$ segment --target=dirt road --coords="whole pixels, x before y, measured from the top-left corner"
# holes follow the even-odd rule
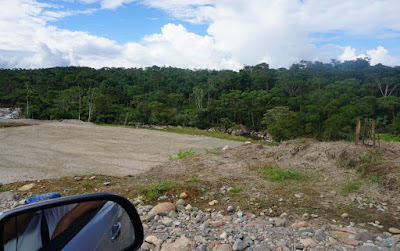
[[[180,150],[193,148],[197,153],[204,153],[204,149],[210,149],[214,147],[222,147],[226,145],[235,146],[240,145],[240,143],[204,137],[176,134],[150,130],[90,125],[80,125],[57,122],[48,122],[33,121],[38,125],[6,128],[0,129],[0,183],[9,183],[19,181],[43,179],[77,175],[98,174],[117,176],[134,175],[145,171],[158,164],[168,161],[168,157],[175,154]],[[27,121],[17,120],[16,122],[32,123],[32,121]],[[2,120],[3,123],[11,121]]]

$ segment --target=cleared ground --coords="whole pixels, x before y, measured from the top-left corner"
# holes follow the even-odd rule
[[[89,124],[66,123],[47,121],[17,120],[0,120],[0,123],[8,123],[12,122],[34,124],[30,126],[0,128],[0,182],[5,184],[13,182],[54,178],[66,176],[97,174],[116,176],[134,175],[142,173],[157,165],[168,161],[169,156],[176,154],[180,150],[186,150],[191,148],[198,153],[203,153],[205,149],[210,149],[227,145],[234,147],[242,143],[221,140],[212,138],[169,133],[158,131],[118,127],[100,126]]]

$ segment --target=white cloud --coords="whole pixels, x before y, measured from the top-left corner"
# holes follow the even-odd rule
[[[398,0],[325,0],[234,0],[74,0],[89,4],[99,3],[102,9],[116,9],[122,5],[134,2],[165,11],[173,18],[193,23],[201,23],[209,25],[206,37],[189,32],[181,25],[168,24],[161,28],[161,32],[157,34],[150,34],[138,42],[119,44],[115,41],[84,32],[64,30],[49,25],[48,22],[72,15],[94,13],[93,9],[82,11],[66,11],[54,5],[39,3],[35,0],[0,0],[0,67],[44,67],[60,65],[82,65],[95,67],[112,66],[137,67],[137,66],[164,65],[193,68],[226,68],[237,69],[244,65],[252,65],[265,61],[273,67],[287,66],[299,60],[328,60],[339,57],[340,60],[349,60],[366,55],[371,58],[371,64],[381,63],[392,65],[400,62],[397,58],[390,55],[388,50],[381,46],[374,49],[366,50],[357,55],[357,48],[339,46],[328,40],[330,45],[312,38],[312,33],[345,33],[349,36],[384,37],[397,37],[400,31],[400,22],[398,18],[400,7]]]
[[[379,64],[379,63],[387,65],[391,65],[391,66],[396,64],[399,63],[396,59],[389,54],[388,50],[381,46],[379,46],[375,49],[369,50],[367,50],[367,53],[371,59],[370,63],[373,65]]]
[[[28,12],[20,12],[15,8],[13,15],[5,16],[0,15],[0,67],[35,68],[71,65],[89,66],[97,68],[104,67],[139,67],[153,65],[162,65],[189,68],[208,68],[219,69],[223,68],[238,69],[242,67],[234,60],[225,56],[227,52],[216,47],[214,39],[210,36],[200,36],[189,32],[181,25],[168,24],[161,28],[161,33],[145,36],[142,41],[133,43],[119,44],[112,40],[92,35],[85,32],[63,30],[46,24],[47,16],[44,16],[46,6],[38,5],[31,5]],[[16,0],[16,7],[25,4],[35,3],[29,0]]]
[[[88,4],[100,3],[102,9],[115,9],[125,4],[133,2],[137,0],[80,0],[80,2]]]
[[[347,61],[354,60],[358,58],[369,58],[370,62],[371,65],[375,65],[380,63],[386,65],[393,66],[399,63],[399,60],[394,57],[390,55],[388,50],[381,46],[379,46],[375,49],[367,50],[366,53],[368,55],[362,54],[356,55],[356,49],[349,46],[345,46],[343,53],[337,58],[341,61]]]

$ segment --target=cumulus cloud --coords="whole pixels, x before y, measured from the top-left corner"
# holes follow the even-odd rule
[[[345,47],[317,42],[313,38],[313,33],[342,32],[349,36],[386,37],[397,36],[400,29],[398,18],[400,7],[398,0],[367,0],[363,1],[353,0],[332,0],[328,1],[314,0],[239,0],[235,1],[227,0],[74,0],[88,4],[99,4],[102,9],[114,9],[132,2],[165,11],[174,19],[195,24],[208,24],[207,35],[203,36],[188,32],[183,25],[167,24],[160,28],[160,33],[150,34],[139,41],[121,44],[113,40],[93,35],[86,32],[62,30],[47,23],[72,15],[94,13],[94,9],[79,11],[60,10],[57,6],[38,2],[34,0],[0,0],[0,67],[23,67],[31,68],[61,65],[80,65],[96,67],[111,66],[136,67],[154,65],[165,65],[189,68],[238,69],[245,65],[252,65],[262,62],[267,62],[273,67],[285,67],[302,59],[327,61],[334,57],[340,60],[349,60],[367,56],[371,58],[371,64],[381,63],[392,65],[399,62],[396,57],[391,56],[388,50],[381,46],[357,54],[357,48]]]
[[[236,61],[226,56],[226,51],[218,49],[213,38],[209,36],[200,36],[189,32],[181,25],[167,24],[162,28],[160,33],[146,36],[141,41],[121,44],[109,39],[92,35],[86,32],[65,30],[45,24],[47,19],[43,15],[47,6],[41,5],[29,5],[35,2],[28,0],[14,0],[19,2],[16,6],[26,3],[30,7],[29,12],[18,12],[16,8],[13,16],[0,16],[0,67],[35,68],[72,65],[89,66],[97,68],[104,67],[139,67],[153,65],[161,65],[187,68],[240,69],[241,65]]]
[[[362,54],[356,55],[356,49],[349,46],[345,46],[343,53],[337,58],[341,61],[346,61],[355,60],[358,58],[363,58],[361,59],[367,58],[371,61],[370,62],[371,65],[382,64],[386,65],[393,66],[399,63],[399,61],[394,57],[390,55],[388,50],[381,46],[379,46],[375,49],[367,50],[366,53],[368,55]]]

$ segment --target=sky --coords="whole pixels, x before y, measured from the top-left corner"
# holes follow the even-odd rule
[[[368,57],[372,66],[379,63],[390,66],[400,66],[400,1],[395,0],[187,0],[0,0],[0,68],[45,68],[59,66],[86,66],[95,68],[110,67],[144,67],[156,65],[195,69],[227,69],[238,70],[247,65],[255,65],[266,61],[272,68],[287,67],[302,60],[329,62],[332,58],[344,61]]]

